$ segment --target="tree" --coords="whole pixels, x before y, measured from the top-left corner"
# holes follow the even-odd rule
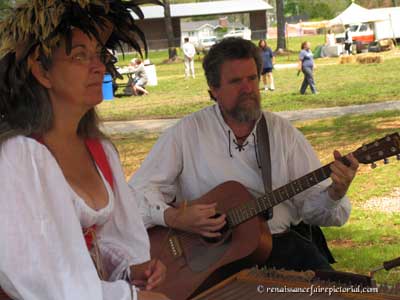
[[[170,1],[168,0],[164,0],[164,11],[166,31],[168,42],[168,48],[169,60],[172,61],[176,60],[177,56],[177,51],[175,47],[175,40],[173,30],[171,15],[170,8]]]
[[[286,28],[284,14],[284,0],[276,0],[276,7],[277,27],[277,50],[280,49],[286,49],[286,45],[285,30]]]

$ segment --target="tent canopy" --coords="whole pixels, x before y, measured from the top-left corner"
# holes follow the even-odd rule
[[[353,2],[348,8],[339,15],[333,19],[329,21],[329,26],[340,25],[354,24],[357,23],[377,21],[377,16],[369,10],[358,5]]]

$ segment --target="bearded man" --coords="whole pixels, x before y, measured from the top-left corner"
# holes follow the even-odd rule
[[[312,147],[302,134],[286,120],[272,113],[261,111],[259,85],[260,76],[262,69],[262,60],[258,49],[252,42],[237,38],[227,38],[214,45],[204,59],[203,66],[211,97],[216,103],[184,118],[161,136],[140,168],[129,181],[135,199],[139,200],[139,204],[145,225],[149,227],[156,225],[166,226],[212,238],[220,236],[219,230],[226,224],[226,214],[218,215],[216,209],[217,203],[188,205],[183,213],[170,203],[175,199],[178,203],[197,199],[219,184],[232,180],[242,183],[253,196],[258,197],[265,194],[259,150],[260,142],[255,131],[262,122],[266,122],[270,149],[270,169],[272,191],[321,167],[320,163]],[[266,262],[267,266],[296,270],[332,269],[326,256],[315,244],[291,229],[302,221],[308,224],[323,226],[341,226],[347,221],[351,208],[349,200],[345,195],[358,167],[358,161],[351,155],[347,156],[348,166],[341,162],[341,154],[334,150],[334,162],[331,166],[331,178],[320,183],[273,207],[273,215],[267,222],[272,235],[273,245],[271,254]]]

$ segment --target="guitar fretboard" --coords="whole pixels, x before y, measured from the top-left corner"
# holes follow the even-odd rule
[[[282,202],[287,200],[317,184],[328,178],[331,174],[330,163],[291,182],[277,189],[270,193],[268,193],[263,196],[233,208],[227,212],[227,221],[230,227],[232,228],[258,215],[263,213]]]

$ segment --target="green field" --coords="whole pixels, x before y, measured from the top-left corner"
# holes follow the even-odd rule
[[[302,75],[296,76],[297,70],[293,68],[278,69],[274,71],[276,90],[271,93],[262,92],[262,107],[271,111],[282,111],[324,107],[341,106],[379,102],[390,100],[397,100],[400,94],[400,86],[398,82],[398,71],[400,67],[400,50],[395,50],[381,54],[385,58],[382,64],[339,64],[339,58],[316,59],[317,68],[315,72],[316,84],[320,94],[316,95],[300,95],[299,90],[302,80]],[[100,114],[104,120],[129,120],[163,118],[178,118],[212,104],[208,95],[206,83],[201,66],[201,56],[195,61],[196,79],[185,80],[183,62],[168,64],[161,63],[167,58],[166,51],[150,52],[149,57],[155,63],[158,80],[158,86],[148,86],[149,95],[140,97],[119,97],[112,101],[104,101],[99,107]],[[296,62],[298,50],[288,56],[278,56],[278,64],[284,64]],[[300,40],[295,38],[290,40],[290,45],[300,44]],[[120,61],[121,65],[125,64],[131,56],[127,56],[124,61]],[[318,36],[312,38],[316,40],[322,37]]]

